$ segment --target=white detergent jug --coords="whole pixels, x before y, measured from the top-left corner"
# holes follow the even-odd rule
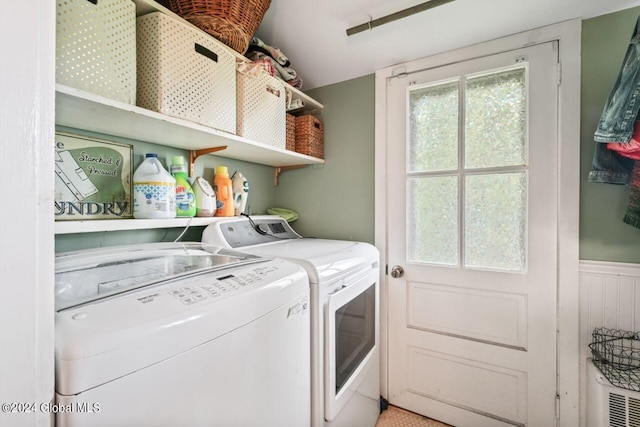
[[[134,206],[133,213],[133,218],[159,219],[176,218],[176,179],[168,173],[157,158],[157,154],[151,153],[147,153],[145,159],[136,170],[133,176],[133,202]]]

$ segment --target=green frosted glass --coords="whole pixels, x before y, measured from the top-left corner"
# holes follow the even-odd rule
[[[458,176],[443,176],[445,177],[408,178],[407,241],[407,252],[409,261],[451,265],[459,265],[459,253],[458,182]]]
[[[465,168],[479,168],[521,165],[525,165],[526,133],[526,72],[523,68],[470,78],[466,81],[465,151]]]
[[[409,137],[408,170],[412,172],[421,171],[437,171],[458,169],[458,81],[410,90],[409,101]]]
[[[465,176],[465,267],[518,271],[524,271],[526,267],[526,222],[527,178],[524,172],[512,173],[473,175]]]

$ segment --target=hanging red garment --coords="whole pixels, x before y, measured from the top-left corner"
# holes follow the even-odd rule
[[[610,150],[615,151],[622,156],[632,159],[636,160],[640,160],[640,121],[636,121],[634,125],[634,131],[633,135],[631,139],[628,143],[607,143],[607,148]]]

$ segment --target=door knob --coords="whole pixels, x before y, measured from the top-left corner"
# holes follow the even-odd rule
[[[404,268],[400,266],[397,265],[393,267],[391,271],[391,276],[394,278],[399,278],[403,276],[404,274]]]

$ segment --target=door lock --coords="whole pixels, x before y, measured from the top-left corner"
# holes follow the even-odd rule
[[[391,270],[391,276],[394,278],[401,278],[404,274],[404,268],[398,265],[395,265]]]

